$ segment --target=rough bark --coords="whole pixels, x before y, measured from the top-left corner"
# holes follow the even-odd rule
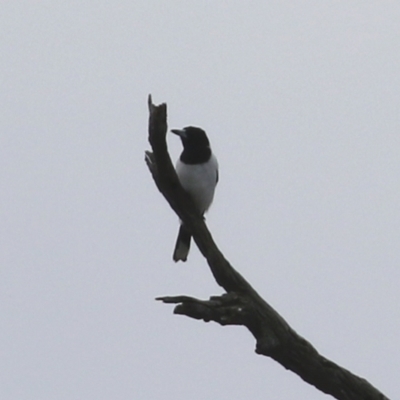
[[[357,376],[322,356],[318,352],[309,342],[295,332],[288,324],[252,287],[230,264],[217,247],[202,217],[197,213],[191,200],[180,185],[169,155],[166,142],[167,126],[167,108],[165,103],[155,107],[149,95],[149,141],[153,152],[146,151],[145,160],[158,188],[174,211],[190,230],[199,249],[205,258],[217,283],[225,290],[227,294],[212,297],[208,300],[200,300],[187,296],[161,297],[157,298],[165,303],[177,304],[173,313],[207,321],[214,321],[222,325],[241,325],[247,327],[256,339],[256,353],[270,357],[286,368],[294,372],[307,382],[323,392],[341,400],[389,400],[385,396],[364,379]]]

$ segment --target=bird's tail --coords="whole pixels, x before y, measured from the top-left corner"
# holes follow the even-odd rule
[[[185,226],[186,225],[181,224],[180,227],[175,247],[173,255],[173,260],[176,262],[180,260],[181,261],[186,261],[189,251],[190,247],[191,237],[192,236],[190,232]]]

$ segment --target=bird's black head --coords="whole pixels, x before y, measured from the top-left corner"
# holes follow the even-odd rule
[[[194,164],[203,163],[209,160],[211,153],[210,144],[205,131],[200,128],[196,127],[189,126],[182,129],[172,129],[171,132],[180,136],[184,149],[182,153],[180,158],[184,163],[189,164]]]
[[[189,126],[182,129],[173,129],[170,131],[177,135],[181,138],[184,148],[191,147],[210,147],[209,141],[204,130],[200,128],[196,127]]]

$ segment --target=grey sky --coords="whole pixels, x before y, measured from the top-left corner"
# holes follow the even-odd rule
[[[286,1],[136,1],[2,2],[0,16],[1,85],[0,154],[0,239],[0,398],[9,400],[56,399],[114,400],[137,399],[323,399],[328,398],[268,358],[255,355],[253,339],[245,329],[207,324],[172,315],[172,308],[154,301],[155,296],[181,294],[203,297],[220,293],[197,249],[193,249],[186,264],[173,264],[171,257],[179,222],[152,182],[142,157],[147,145],[147,95],[152,92],[155,103],[168,102],[170,128],[198,124],[207,131],[220,164],[220,181],[207,223],[225,256],[301,335],[313,343],[322,354],[368,380],[391,398],[399,397],[400,265],[400,156],[400,4],[394,2]],[[181,150],[179,140],[169,137],[170,151],[175,159]]]

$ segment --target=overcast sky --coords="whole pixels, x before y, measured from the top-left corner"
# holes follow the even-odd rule
[[[207,221],[217,243],[230,262],[290,324],[328,358],[368,380],[390,398],[400,397],[400,270],[400,49],[400,3],[381,1],[114,1],[3,1],[0,10],[0,106],[0,216],[0,398],[8,400],[241,399],[315,400],[328,398],[271,359],[254,354],[255,342],[248,331],[240,327],[222,327],[171,314],[173,307],[155,302],[156,296],[184,294],[206,298],[221,292],[195,246],[186,264],[175,264],[171,259],[179,222],[156,188],[143,160],[147,145],[147,95],[152,92],[154,103],[168,103],[169,128],[196,125],[206,129],[220,164],[220,182]],[[172,134],[168,141],[172,158],[177,159],[182,146]]]

